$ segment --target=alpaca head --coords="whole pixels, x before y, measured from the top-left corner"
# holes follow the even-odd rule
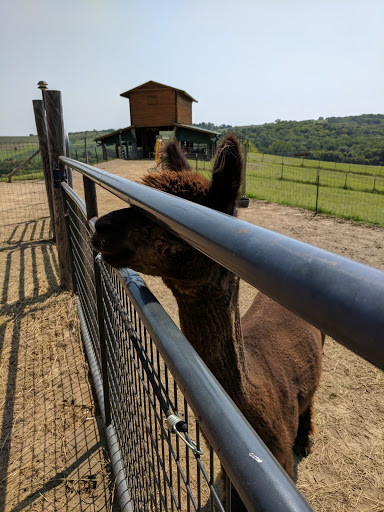
[[[115,268],[128,267],[146,274],[179,280],[194,280],[202,277],[202,267],[209,267],[212,261],[148,217],[139,208],[131,207],[111,212],[99,218],[96,223],[96,231],[92,238],[92,244],[95,250],[101,253],[104,260]],[[163,151],[159,171],[150,173],[143,178],[143,184],[222,212],[233,215],[241,179],[242,169],[242,158],[238,140],[232,135],[227,135],[219,146],[216,157],[211,181],[200,174],[192,172],[176,141],[168,142]]]

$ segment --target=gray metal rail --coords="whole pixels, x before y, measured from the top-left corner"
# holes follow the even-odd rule
[[[199,250],[213,259],[355,352],[380,368],[384,370],[384,272],[353,261],[235,218],[111,174],[93,167],[61,156],[61,161],[79,171],[99,185],[132,205],[142,209],[150,216]]]

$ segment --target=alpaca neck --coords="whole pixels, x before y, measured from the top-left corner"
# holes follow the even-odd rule
[[[241,377],[244,367],[243,343],[240,322],[240,316],[238,302],[239,278],[220,266],[220,272],[207,283],[198,283],[194,281],[190,283],[173,282],[169,280],[163,280],[172,291],[178,304],[181,330],[203,360],[230,395],[235,394],[241,387]]]

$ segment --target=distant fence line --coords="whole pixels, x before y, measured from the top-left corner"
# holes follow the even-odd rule
[[[314,212],[334,215],[338,217],[380,225],[384,226],[384,171],[381,167],[340,164],[329,165],[325,162],[317,162],[298,158],[273,156],[248,153],[246,163],[246,180],[244,194],[251,198],[304,208]],[[101,147],[92,142],[72,145],[70,153],[71,157],[79,161],[91,164],[95,164],[117,158],[131,159],[132,155],[127,153],[123,148],[112,146]],[[0,144],[0,181],[5,181],[10,174],[17,169],[21,162],[33,154],[38,148],[38,143]],[[199,151],[186,155],[193,169],[209,174],[212,169],[212,156]],[[32,179],[43,176],[40,159],[35,158],[15,174],[14,179]],[[136,153],[140,156],[140,147]]]
[[[362,166],[366,172],[358,172],[359,166],[351,165],[350,170],[330,169],[327,163],[321,162],[325,167],[316,166],[318,162],[306,161],[306,165],[302,166],[302,159],[296,159],[283,157],[279,159],[270,155],[256,155],[248,152],[246,163],[246,177],[245,192],[248,197],[307,209],[316,213],[330,214],[342,218],[370,223],[384,226],[384,177],[382,168]],[[192,168],[208,174],[212,171],[212,162],[194,154],[188,154],[188,158]]]

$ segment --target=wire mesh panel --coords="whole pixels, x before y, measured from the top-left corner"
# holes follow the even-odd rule
[[[13,145],[0,145],[0,214],[1,218],[0,233],[0,242],[15,243],[51,238],[53,234],[50,219],[46,188],[44,181],[40,155],[37,156],[10,179],[9,175],[26,159],[34,153],[39,147],[35,144],[17,144]]]
[[[123,455],[125,469],[134,510],[203,510],[224,510],[218,496],[220,466],[217,457],[203,435],[195,416],[172,374],[168,369],[146,327],[145,319],[141,318],[135,308],[120,274],[99,259],[103,286],[104,312],[112,420]],[[141,279],[135,273],[131,272],[128,279]]]

